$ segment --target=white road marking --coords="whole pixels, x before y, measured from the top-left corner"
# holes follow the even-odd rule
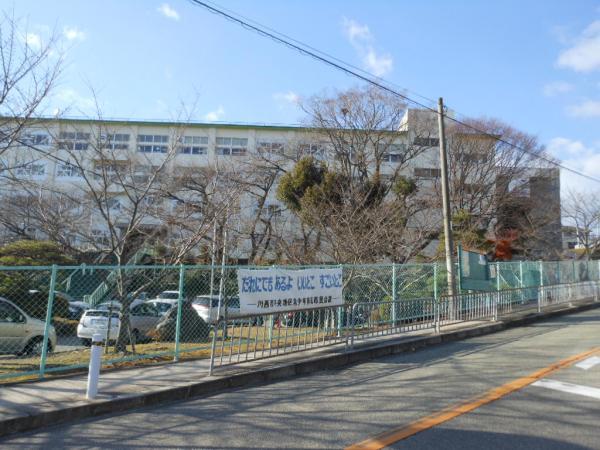
[[[553,380],[543,379],[533,383],[532,385],[574,394],[579,395],[585,396],[593,398],[600,400],[600,389],[596,388],[590,387]]]
[[[588,370],[596,365],[600,364],[600,357],[596,356],[595,356],[588,358],[576,364],[576,367],[580,368],[584,370]]]

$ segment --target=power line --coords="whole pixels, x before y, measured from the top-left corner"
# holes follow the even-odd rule
[[[437,110],[391,88],[391,83],[364,70],[359,69],[344,61],[279,32],[244,17],[239,14],[216,5],[215,3],[199,0],[188,0],[193,4],[204,8],[214,14],[222,17],[260,35],[271,39],[280,44],[297,51],[303,55],[308,56],[360,80],[385,91],[410,103],[416,105],[433,113],[439,114]],[[556,161],[552,158],[529,150],[474,126],[468,123],[446,115],[446,118],[469,129],[508,145],[535,158],[600,184],[600,179],[564,165]]]
[[[215,9],[219,9],[228,13],[233,16],[234,15],[256,26],[268,31],[273,34],[292,42],[302,47],[345,66],[349,68],[381,83],[384,83],[389,86],[393,86],[404,92],[410,93],[414,96],[418,96],[432,105],[428,108],[435,109],[437,104],[437,99],[432,99],[394,83],[379,76],[373,74],[359,67],[321,50],[301,41],[258,22],[248,17],[226,8],[210,0],[206,0],[203,2],[214,5]]]

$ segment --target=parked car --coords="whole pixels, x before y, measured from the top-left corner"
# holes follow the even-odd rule
[[[129,318],[130,322],[132,337],[136,343],[148,338],[148,333],[154,329],[161,317],[160,313],[153,305],[141,300],[134,300],[130,306],[130,314]],[[102,316],[107,320],[93,319],[98,321],[94,324],[101,330],[92,332],[83,326],[85,317],[89,316],[88,311],[82,316],[78,328],[78,336],[82,339],[85,344],[89,344],[92,336],[95,332],[106,335],[108,328],[108,312],[118,317],[122,306],[119,302],[113,300],[99,305],[92,311],[103,311],[107,313]],[[120,319],[114,337],[118,336],[120,325]],[[112,316],[111,314],[111,328],[110,335],[113,336]],[[79,335],[80,328],[83,335]],[[98,314],[94,313],[97,318]]]
[[[179,296],[179,291],[177,290],[166,290],[162,292],[156,297],[157,298],[151,300],[178,300]]]
[[[0,296],[0,353],[36,355],[41,354],[43,346],[43,340],[45,325],[44,321],[31,317],[20,308],[12,302]],[[51,325],[49,328],[48,343],[48,352],[53,351],[56,347],[57,338],[55,328]]]
[[[217,321],[218,308],[219,302],[219,296],[213,295],[200,295],[195,297],[192,303],[192,306],[198,314],[206,323],[213,324]],[[219,320],[223,320],[226,316],[229,319],[237,317],[240,315],[240,305],[238,297],[223,297],[222,305]]]
[[[106,309],[88,309],[83,314],[77,328],[77,335],[81,340],[84,345],[90,345],[93,334],[101,334],[105,340],[109,342],[117,338],[120,327],[120,316],[118,312],[110,312]],[[109,313],[110,315],[110,333],[109,330]]]
[[[259,325],[263,323],[262,317],[252,317],[237,319],[241,316],[240,307],[240,300],[236,295],[231,297],[223,297],[222,307],[219,319],[222,320],[226,317],[229,321],[233,319],[233,323],[239,324],[241,323],[246,324]],[[193,299],[192,306],[198,314],[206,323],[213,324],[216,322],[218,309],[219,297],[216,295],[199,295]]]
[[[208,340],[210,333],[210,327],[199,315],[192,305],[190,301],[186,301],[182,303],[180,331],[180,342],[203,342]],[[177,328],[177,319],[178,313],[177,308],[171,308],[160,320],[156,327],[155,333],[159,341],[174,341]]]
[[[90,308],[89,304],[85,302],[79,301],[69,301],[69,319],[76,320],[80,320],[84,312]]]
[[[172,307],[178,305],[178,299],[152,299],[145,302],[154,306],[158,310],[160,314],[164,316]]]

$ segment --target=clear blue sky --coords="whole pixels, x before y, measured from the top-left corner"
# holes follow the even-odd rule
[[[600,1],[586,0],[525,1],[507,0],[500,2],[475,1],[409,0],[395,1],[219,0],[219,4],[358,66],[377,73],[393,83],[433,99],[443,96],[450,107],[465,115],[498,117],[535,135],[568,164],[600,177]],[[152,0],[44,0],[0,1],[3,10],[14,10],[16,16],[27,19],[29,32],[44,38],[51,28],[64,35],[67,65],[50,108],[67,108],[70,115],[92,113],[90,86],[95,90],[105,116],[133,118],[172,118],[180,109],[181,101],[195,108],[194,119],[245,122],[296,123],[303,117],[292,100],[334,88],[346,88],[359,83],[351,78],[205,11],[185,0],[156,1]]]

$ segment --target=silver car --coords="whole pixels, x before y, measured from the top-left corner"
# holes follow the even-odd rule
[[[151,304],[138,299],[133,301],[130,307],[130,314],[129,316],[132,336],[137,343],[149,337],[146,335],[155,328],[162,316],[156,307]],[[121,304],[114,300],[97,306],[95,310],[110,311],[114,314],[118,314],[121,309]],[[80,336],[87,345],[91,336],[86,335]],[[83,330],[82,322],[85,314],[80,321],[80,328]],[[113,325],[111,322],[111,337],[113,333]],[[107,325],[104,325],[104,331],[106,334]],[[118,336],[118,328],[116,333]]]
[[[0,296],[0,353],[17,354],[37,355],[42,353],[45,322],[30,316],[19,307],[12,302]],[[48,337],[48,350],[49,352],[55,349],[57,340],[56,333],[54,326],[50,325]]]

